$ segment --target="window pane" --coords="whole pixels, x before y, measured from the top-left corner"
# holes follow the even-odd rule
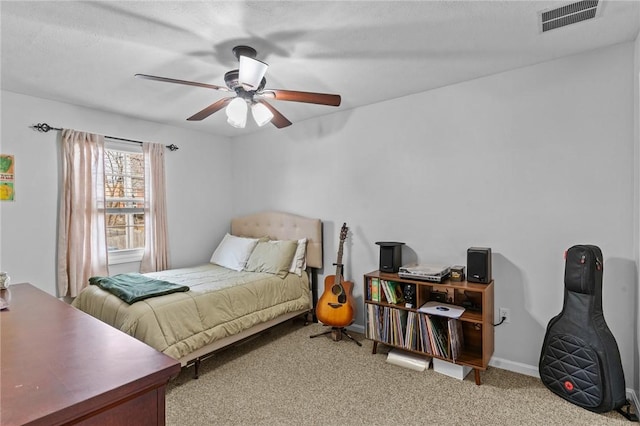
[[[142,153],[107,150],[105,152],[105,183],[107,234],[108,250],[117,250],[144,248],[144,215],[142,211],[144,207],[144,165]]]
[[[119,250],[139,248],[144,248],[144,214],[110,214],[106,214],[107,228],[107,240],[108,250]]]

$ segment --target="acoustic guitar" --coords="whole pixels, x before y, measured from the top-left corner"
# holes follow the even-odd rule
[[[345,327],[353,322],[355,315],[355,309],[353,305],[352,297],[353,283],[343,279],[343,266],[342,261],[344,240],[346,239],[348,230],[346,223],[341,227],[339,248],[337,256],[336,269],[335,275],[327,276],[324,281],[324,291],[317,304],[316,309],[316,315],[319,321],[326,325],[340,328]]]

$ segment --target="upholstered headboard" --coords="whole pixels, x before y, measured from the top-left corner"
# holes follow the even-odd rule
[[[253,214],[235,218],[231,222],[231,234],[236,236],[257,238],[267,236],[272,239],[285,240],[295,240],[303,238],[307,238],[306,262],[309,267],[318,268],[322,268],[323,263],[322,242],[322,223],[319,219],[315,219],[287,213],[271,211]]]

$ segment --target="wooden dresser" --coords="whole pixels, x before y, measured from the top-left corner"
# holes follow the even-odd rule
[[[180,372],[180,363],[143,343],[80,311],[29,284],[15,284],[0,292],[0,296],[10,301],[10,309],[0,311],[0,422],[3,426],[29,424],[38,425],[78,424],[87,425],[165,425],[165,390],[169,379]]]

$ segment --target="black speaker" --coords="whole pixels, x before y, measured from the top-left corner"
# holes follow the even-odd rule
[[[467,250],[467,281],[487,284],[492,281],[491,254],[491,248],[477,247],[472,247]]]
[[[405,244],[401,242],[376,242],[377,245],[380,245],[380,259],[379,270],[382,272],[394,273],[398,272],[401,265],[401,246]]]

